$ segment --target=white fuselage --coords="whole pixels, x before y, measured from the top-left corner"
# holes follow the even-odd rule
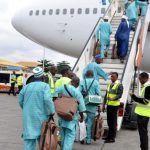
[[[38,0],[33,2],[27,7],[20,11],[13,17],[12,22],[13,26],[21,33],[28,38],[44,46],[45,47],[53,49],[57,51],[71,56],[78,57],[83,49],[88,39],[100,17],[104,17],[103,16],[109,4],[107,1],[107,5],[103,5],[99,0],[43,0]]]

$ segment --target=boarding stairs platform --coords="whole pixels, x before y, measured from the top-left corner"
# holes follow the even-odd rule
[[[123,7],[121,12],[118,11],[118,7],[119,7],[123,6],[121,2],[116,4],[116,1],[114,0],[110,5],[106,12],[104,16],[105,18],[105,15],[109,16],[111,24],[112,24],[113,31],[111,35],[110,49],[109,49],[107,58],[104,59],[102,64],[100,64],[101,68],[108,73],[113,72],[118,72],[119,76],[119,81],[123,84],[124,90],[122,97],[120,100],[124,105],[123,110],[125,110],[129,94],[130,89],[130,85],[131,85],[135,70],[135,66],[137,57],[138,48],[138,44],[141,32],[141,29],[144,23],[141,18],[139,18],[135,32],[131,31],[130,34],[129,45],[128,49],[128,53],[125,60],[124,59],[124,63],[121,63],[119,59],[111,59],[112,51],[113,44],[115,43],[115,39],[114,37],[119,24],[120,24],[121,18],[123,14]],[[96,33],[97,29],[103,18],[100,18],[90,36],[82,52],[75,65],[73,69],[73,71],[76,75],[82,79],[82,72],[83,70],[86,66],[88,64],[94,60],[93,55],[93,51],[96,41]],[[100,78],[99,83],[100,81],[101,91],[101,96],[104,98],[106,91],[108,83],[110,83],[110,77],[106,82],[104,79]],[[120,130],[122,124],[124,112],[123,111],[122,115],[118,115],[118,119],[117,130]],[[107,128],[107,120],[106,113],[101,113],[104,119],[104,127]],[[145,35],[147,32],[148,26],[144,27],[143,28]],[[150,8],[149,6],[147,13],[147,15],[150,14]],[[146,36],[141,40],[143,40],[142,44],[145,42]],[[145,18],[144,22],[149,21],[148,19],[146,20]]]

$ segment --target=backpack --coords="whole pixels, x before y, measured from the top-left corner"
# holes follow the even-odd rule
[[[43,123],[42,128],[40,140],[40,150],[57,150],[58,138],[58,133],[59,131],[57,125],[56,125],[52,116],[50,116],[48,120]]]
[[[98,138],[99,139],[103,136],[104,132],[103,121],[102,115],[101,117],[100,112],[95,118],[93,123],[92,132],[92,138],[95,142]]]
[[[56,111],[58,115],[59,116],[64,119],[68,121],[72,121],[75,113],[77,112],[78,105],[78,101],[74,98],[73,98],[71,94],[68,90],[65,84],[64,87],[66,91],[67,91],[70,96],[68,96],[62,95],[62,96],[57,98],[54,102]]]
[[[86,79],[85,80],[85,90],[83,87],[81,93],[84,99],[87,95],[88,97],[88,93],[94,81],[94,78],[91,84],[87,90],[87,86]]]

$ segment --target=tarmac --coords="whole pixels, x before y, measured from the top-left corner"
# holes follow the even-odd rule
[[[23,150],[23,142],[21,138],[22,128],[22,119],[21,110],[19,106],[17,96],[8,96],[10,95],[0,93],[0,150]],[[75,142],[73,150],[140,150],[140,144],[138,132],[137,130],[121,129],[117,134],[116,142],[114,143],[104,144],[103,140],[99,140],[95,142],[94,142],[90,145],[82,145],[79,143]],[[149,138],[150,136],[150,124],[149,126]]]

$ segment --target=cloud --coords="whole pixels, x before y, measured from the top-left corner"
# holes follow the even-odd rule
[[[26,60],[31,61],[35,61],[43,59],[43,47],[31,41],[24,37],[13,28],[11,24],[11,18],[14,12],[23,4],[30,0],[13,0],[13,3],[12,0],[0,0],[0,21],[1,19],[0,26],[0,57],[3,58],[9,59],[13,61],[21,61]],[[46,55],[45,53],[45,58],[49,60],[52,60],[56,65],[56,63],[64,60],[70,63],[71,67],[72,66],[75,64],[76,58],[70,57],[48,49],[45,49]]]

